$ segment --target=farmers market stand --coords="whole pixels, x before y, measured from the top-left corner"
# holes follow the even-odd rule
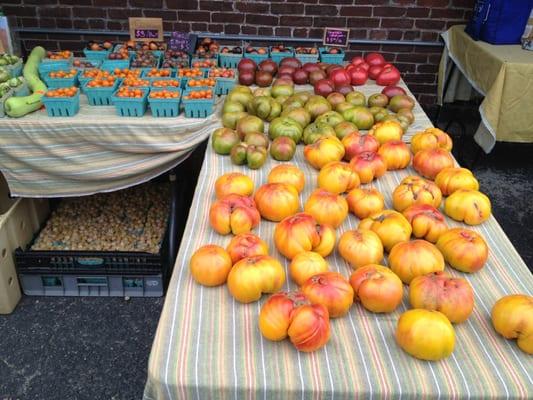
[[[270,158],[261,169],[253,170],[233,165],[229,158],[215,154],[209,143],[197,187],[152,349],[144,398],[148,400],[193,398],[197,399],[240,398],[286,399],[329,398],[380,398],[390,397],[413,398],[531,398],[533,394],[531,357],[519,350],[514,341],[507,341],[495,332],[490,321],[490,308],[501,296],[513,293],[533,293],[533,278],[523,261],[493,217],[472,229],[482,234],[490,248],[489,259],[484,269],[466,277],[474,288],[476,307],[468,321],[455,326],[457,338],[454,353],[447,359],[437,362],[420,361],[404,353],[395,343],[394,332],[399,315],[409,308],[405,295],[403,304],[393,314],[371,314],[355,303],[347,317],[331,320],[331,339],[325,347],[313,353],[300,353],[288,341],[272,342],[264,339],[258,330],[258,313],[267,296],[255,303],[241,304],[233,299],[225,286],[210,288],[195,283],[190,275],[188,263],[194,251],[204,244],[217,244],[225,248],[231,238],[219,235],[209,226],[208,215],[209,207],[215,199],[214,184],[217,178],[226,172],[239,171],[251,177],[256,188],[265,183],[270,169],[279,163]],[[404,176],[416,173],[412,168],[399,171],[390,171],[370,185],[384,194],[387,208],[392,208],[391,193]],[[316,185],[317,172],[306,162],[300,145],[292,162],[302,170],[306,177],[306,187],[301,195],[302,204]],[[254,232],[269,244],[270,254],[283,262],[288,277],[288,261],[278,253],[273,243],[274,223],[263,220]],[[416,125],[403,137],[408,141],[413,132],[432,125],[417,103],[415,109]],[[327,259],[332,269],[347,276],[352,270],[335,251]],[[359,222],[351,213],[336,234],[356,228]],[[361,88],[367,94],[378,92],[378,87],[368,84]],[[283,290],[294,290],[297,286],[288,278]],[[454,276],[466,276],[448,267],[445,271]],[[447,219],[450,226],[463,225]]]

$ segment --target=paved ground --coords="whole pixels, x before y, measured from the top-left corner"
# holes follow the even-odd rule
[[[12,315],[0,317],[0,399],[106,399],[140,399],[143,390],[148,357],[157,323],[164,299],[132,299],[128,301],[118,298],[60,298],[24,297]],[[529,243],[533,237],[533,208],[529,206],[533,187],[533,164],[530,157],[533,151],[533,145],[519,145],[499,144],[490,156],[482,156],[474,169],[484,191],[490,194],[494,213],[528,265],[533,267],[533,250]],[[476,150],[470,139],[463,143],[456,143],[457,149],[465,145],[466,154],[470,155]],[[475,113],[463,117],[469,123],[470,132],[477,123]],[[197,156],[187,168],[196,169],[202,157]]]

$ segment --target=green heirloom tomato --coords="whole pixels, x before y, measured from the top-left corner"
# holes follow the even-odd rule
[[[278,117],[273,120],[270,124],[269,129],[269,135],[272,140],[278,137],[282,136],[286,136],[291,138],[296,144],[300,141],[302,136],[303,130],[300,124],[294,120],[288,117]]]
[[[344,121],[344,119],[341,114],[335,111],[329,111],[322,114],[315,119],[315,122],[323,122],[333,127],[339,123]]]
[[[231,129],[227,128],[218,128],[213,132],[212,139],[212,146],[214,150],[217,154],[227,155],[236,144],[240,143],[240,138],[237,132]]]
[[[223,126],[227,128],[234,129],[235,129],[238,121],[243,118],[249,115],[247,113],[243,111],[237,111],[235,112],[229,112],[223,113],[222,118]]]
[[[276,85],[271,88],[271,93],[272,97],[276,98],[279,96],[292,96],[294,92],[293,86],[289,85]]]
[[[246,152],[246,158],[248,167],[252,169],[257,169],[261,167],[265,162],[267,158],[267,151],[265,147],[259,146],[249,145]]]

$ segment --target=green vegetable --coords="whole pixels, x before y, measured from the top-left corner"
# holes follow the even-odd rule
[[[16,78],[12,78],[7,81],[7,82],[9,86],[14,88],[18,86],[20,84],[18,79]]]
[[[10,72],[5,69],[1,69],[0,72],[0,82],[5,82],[12,78]]]
[[[46,52],[43,47],[37,46],[31,52],[27,60],[23,70],[23,75],[32,93],[31,95],[23,97],[12,97],[6,100],[4,107],[7,114],[12,117],[21,117],[31,112],[38,110],[42,105],[42,98],[47,90],[47,86],[40,80],[38,73],[38,67],[42,60],[45,56]]]

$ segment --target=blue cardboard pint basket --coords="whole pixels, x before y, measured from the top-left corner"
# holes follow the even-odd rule
[[[182,103],[184,108],[185,116],[188,118],[205,118],[213,113],[214,108],[215,96],[209,99],[186,99],[182,97]],[[183,96],[188,94],[192,91],[184,91]]]
[[[339,52],[339,53],[335,54],[331,54],[327,53],[328,49],[324,47],[320,47],[319,49],[320,59],[321,62],[332,64],[342,64],[344,60],[345,54],[344,50],[338,48]]]
[[[231,89],[236,85],[236,81],[237,81],[236,77],[230,78],[223,78],[218,77],[216,78],[215,93],[217,95],[223,95],[228,94]]]
[[[117,115],[125,117],[141,117],[145,114],[147,107],[147,99],[150,88],[138,88],[144,91],[142,98],[136,98],[120,97],[116,96],[118,91],[113,92],[112,101],[116,109]]]
[[[71,97],[51,97],[43,96],[42,101],[45,107],[45,109],[49,117],[71,117],[75,115],[79,112],[80,102],[79,98],[80,96],[80,92],[78,88],[76,95]]]
[[[318,62],[319,57],[319,53],[317,50],[316,54],[305,54],[295,53],[295,58],[296,58],[301,61],[302,64],[309,63],[314,63]]]
[[[75,86],[79,85],[78,84],[78,80],[79,70],[77,70],[75,75],[73,77],[69,78],[52,78],[49,76],[50,72],[54,72],[52,71],[48,72],[46,76],[45,74],[44,80],[48,88],[65,88]]]
[[[93,106],[104,106],[113,105],[112,100],[113,94],[118,86],[119,82],[117,79],[112,86],[108,87],[88,87],[88,81],[83,87],[83,91],[87,96],[89,104]]]
[[[106,59],[102,62],[101,69],[102,69],[110,72],[118,68],[119,69],[124,69],[129,68],[130,64],[130,60],[129,59],[121,60],[112,60]]]
[[[220,53],[219,56],[219,65],[220,67],[231,68],[237,68],[238,64],[243,57],[242,46],[241,48],[241,52],[239,53]],[[238,46],[227,46],[230,50]]]
[[[91,61],[95,61],[96,62],[105,60],[108,56],[110,54],[111,50],[96,50],[84,49],[83,51],[86,58]]]
[[[284,52],[278,52],[272,51],[272,45],[269,49],[271,59],[278,64],[280,63],[282,59],[289,57],[294,57],[294,48],[292,47],[284,47],[290,51]]]
[[[245,53],[243,56],[243,58],[247,58],[251,59],[257,64],[261,63],[260,62],[269,58],[269,53],[267,48],[267,52],[265,54],[253,53]]]
[[[169,99],[165,99],[151,98],[149,95],[148,101],[153,117],[178,117],[180,110],[181,96],[177,98]],[[151,93],[164,90],[176,91],[181,93],[181,89],[174,87],[170,87],[168,88],[152,88],[150,92]]]

